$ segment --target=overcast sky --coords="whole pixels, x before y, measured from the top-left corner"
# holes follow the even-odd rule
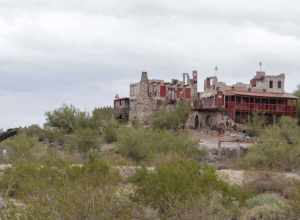
[[[203,78],[214,73],[214,66],[219,66],[218,78],[223,81],[230,83],[239,81],[248,82],[258,68],[258,62],[263,61],[265,72],[274,74],[287,73],[287,91],[292,92],[300,82],[300,4],[299,0],[189,0],[183,1],[165,0],[8,0],[0,0],[0,124],[0,129],[37,123],[41,124],[45,121],[44,113],[64,104],[72,104],[84,110],[90,110],[97,106],[110,105],[115,94],[125,96],[129,93],[128,83],[139,80],[141,71],[146,70],[151,78],[169,79],[179,77],[182,72],[190,72],[195,69],[199,71],[201,87]]]

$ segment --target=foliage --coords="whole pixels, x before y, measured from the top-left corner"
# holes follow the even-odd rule
[[[189,157],[193,157],[198,159],[202,156],[204,152],[197,149],[196,144],[191,138],[184,134],[177,134],[177,135],[165,130],[156,130],[140,128],[141,129],[129,128],[124,128],[119,131],[120,132],[117,145],[120,153],[124,156],[130,158],[135,161],[140,162],[150,160],[159,154],[166,154],[170,152],[178,153]]]
[[[104,140],[108,143],[112,143],[117,141],[117,127],[115,126],[111,123],[107,125],[106,125],[103,130],[103,134]]]
[[[80,128],[84,128],[89,127],[91,122],[89,114],[87,112],[83,112],[77,109],[73,106],[63,105],[63,106],[51,112],[47,112],[46,115],[46,123],[45,125],[50,127],[57,128],[62,131],[68,133],[72,133],[75,129]]]
[[[5,141],[4,141],[2,145],[7,149],[8,153],[8,159],[10,163],[22,161],[28,161],[39,160],[45,153],[46,155],[47,148],[44,144],[40,143],[36,137],[28,137],[28,136],[24,134],[20,134],[15,137],[12,138]]]
[[[253,137],[258,136],[262,133],[266,123],[266,118],[258,114],[253,114],[250,121],[248,122],[247,127],[247,131],[248,135],[249,135]]]
[[[277,195],[273,194],[262,194],[248,200],[246,203],[247,208],[242,217],[242,220],[262,219],[263,220],[272,220],[291,219],[292,215],[291,213],[291,209],[286,201]]]
[[[47,162],[39,163],[18,163],[10,169],[6,170],[0,181],[0,188],[7,198],[12,196],[26,204],[26,208],[19,219],[82,219],[131,219],[131,205],[130,201],[123,201],[118,199],[115,195],[120,178],[117,172],[110,167],[105,161],[97,159],[93,154],[86,163],[81,166],[75,166],[55,158],[48,158]]]
[[[71,137],[71,147],[79,150],[79,152],[86,153],[91,150],[99,148],[102,142],[99,134],[97,131],[90,128],[80,128],[82,129],[77,129]]]
[[[173,207],[171,209],[168,213],[162,214],[163,216],[167,215],[165,219],[178,220],[193,220],[197,219],[210,220],[225,220],[238,219],[235,217],[239,215],[239,207],[238,203],[230,203],[230,205],[224,204],[223,198],[220,193],[212,193],[212,195],[208,198],[203,197],[199,198],[192,198],[186,201],[178,203]]]
[[[168,213],[180,204],[188,201],[191,199],[208,198],[215,193],[220,193],[222,196],[223,203],[229,205],[238,199],[238,192],[237,188],[229,186],[218,178],[214,169],[208,166],[200,166],[197,162],[190,160],[178,160],[165,164],[161,165],[154,171],[148,171],[145,169],[140,170],[133,179],[133,181],[137,186],[137,190],[134,198],[139,201],[156,209],[160,210],[161,213]]]
[[[32,125],[27,127],[22,130],[27,136],[39,138],[37,139],[42,140],[45,138],[45,131],[38,125]]]
[[[277,170],[291,171],[300,168],[300,129],[297,124],[297,122],[292,119],[287,117],[283,117],[278,124],[271,127],[265,129],[261,135],[257,144],[250,148],[248,152],[241,162],[244,167]]]
[[[250,171],[244,173],[244,179],[243,190],[246,191],[252,196],[265,193],[275,193],[284,197],[289,197],[294,193],[296,185],[296,182],[294,178],[288,177],[283,173],[270,172],[264,171]]]
[[[188,116],[191,110],[189,105],[187,103],[181,102],[179,103],[178,103],[175,110],[173,111],[169,111],[166,109],[164,109],[154,114],[153,119],[153,123],[152,121],[153,128],[160,129],[169,129],[176,130],[182,128],[184,128],[186,122],[188,118]]]
[[[92,115],[91,120],[94,128],[104,127],[107,123],[113,119],[113,109],[111,108],[95,108],[92,113]]]

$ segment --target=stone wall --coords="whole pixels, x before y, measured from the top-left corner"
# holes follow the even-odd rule
[[[211,111],[193,111],[190,115],[186,124],[186,127],[193,129],[217,129],[223,126],[224,127],[226,123],[225,117],[223,112],[217,111],[209,112]]]

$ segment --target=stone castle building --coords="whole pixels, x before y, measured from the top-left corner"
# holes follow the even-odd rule
[[[193,75],[191,79],[188,73],[183,73],[183,80],[174,79],[170,82],[166,82],[162,80],[148,79],[148,73],[143,71],[140,82],[134,83],[130,85],[130,97],[129,120],[134,120],[136,119],[145,123],[148,122],[153,112],[157,111],[162,108],[167,108],[172,109],[178,101],[184,101],[192,103],[192,101],[197,95],[197,71],[193,71]]]
[[[256,75],[251,79],[249,84],[243,83],[237,83],[233,85],[228,85],[224,82],[220,82],[216,76],[208,77],[204,80],[204,91],[198,93],[198,75],[197,71],[192,71],[192,77],[187,73],[183,73],[183,80],[174,79],[170,82],[166,82],[162,80],[149,79],[147,72],[143,72],[140,81],[130,85],[130,97],[122,98],[117,97],[114,102],[116,117],[132,120],[138,120],[146,124],[150,122],[151,115],[162,108],[166,108],[170,110],[174,109],[177,102],[182,101],[190,103],[193,110],[187,123],[189,127],[197,128],[204,127],[217,128],[215,127],[223,126],[229,122],[243,123],[249,120],[253,113],[263,114],[268,117],[270,121],[274,121],[283,116],[287,116],[296,117],[296,113],[297,97],[285,92],[285,74],[273,75],[268,75],[261,70],[256,72]]]

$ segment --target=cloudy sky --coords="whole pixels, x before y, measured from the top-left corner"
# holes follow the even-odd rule
[[[195,68],[200,74],[200,83],[207,76],[213,74],[216,64],[219,68],[218,77],[229,83],[240,81],[245,82],[250,79],[258,67],[258,62],[263,61],[265,71],[272,74],[287,73],[287,91],[292,92],[300,82],[300,0],[223,0],[188,0],[184,1],[166,0],[48,0],[0,0],[0,124],[0,128],[6,128],[44,122],[44,112],[51,110],[65,103],[74,105],[84,110],[90,110],[97,106],[110,105],[115,94],[126,96],[128,92],[128,84],[139,79],[141,71],[147,70],[151,78],[167,79],[176,77],[183,72],[190,72]]]

